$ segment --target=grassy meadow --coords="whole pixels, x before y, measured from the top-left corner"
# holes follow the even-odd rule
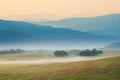
[[[22,60],[34,60],[47,59],[52,59],[57,58],[59,57],[55,57],[53,54],[53,51],[47,51],[43,52],[27,52],[23,53],[11,54],[0,54],[0,61],[9,61]],[[104,50],[104,53],[96,56],[90,56],[88,56],[92,58],[93,57],[93,58],[96,57],[103,57],[116,56],[120,56],[120,50]],[[77,53],[72,53],[68,56],[66,57],[72,57],[79,56],[75,54]]]
[[[118,57],[114,57],[102,59],[93,60],[81,61],[74,62],[62,63],[43,64],[0,64],[0,80],[120,80],[120,58],[118,55]],[[37,54],[33,55],[33,54],[14,54],[11,55],[8,54],[4,55],[0,55],[0,59],[3,60],[16,60],[19,56],[19,59],[29,60],[30,58],[34,59],[37,58],[41,58],[41,56]],[[114,54],[119,55],[119,53],[120,51],[103,51],[106,53],[98,56],[110,56]],[[54,57],[52,56],[51,56],[52,58]]]
[[[46,64],[42,65],[36,64],[37,65],[32,65],[22,64],[24,65],[14,64],[15,65],[11,64],[0,64],[0,80],[119,80],[120,78],[120,57],[112,57],[114,58],[101,59],[97,60],[85,61],[78,62],[62,63]]]

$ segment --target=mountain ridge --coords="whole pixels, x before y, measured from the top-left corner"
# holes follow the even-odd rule
[[[116,50],[120,50],[120,42],[114,42],[116,43],[112,43],[102,48],[103,49]]]
[[[41,39],[45,40],[49,39],[50,40],[69,40],[70,38],[74,40],[82,40],[83,37],[83,40],[86,39],[90,38],[89,39],[95,38],[93,39],[97,38],[96,39],[98,38],[98,40],[100,36],[95,35],[90,33],[80,31],[64,28],[56,28],[49,26],[38,25],[29,23],[28,22],[16,21],[1,20],[0,23],[0,28],[1,32],[0,33],[1,39],[5,38],[4,34],[5,35],[7,36],[5,37],[9,37],[6,35],[8,35],[12,32],[13,34],[11,35],[15,34],[19,34],[18,36],[16,35],[12,36],[19,39],[20,39],[23,36],[25,36],[25,38],[32,39],[30,38],[34,39],[34,37],[37,41],[37,39],[39,40],[43,40]],[[6,34],[5,32],[6,30]],[[21,34],[21,37],[20,36]]]
[[[50,47],[55,46],[52,48],[63,48],[67,46],[67,48],[75,48],[75,47],[79,48],[96,47],[96,46],[98,47],[106,44],[118,40],[115,38],[110,36],[110,37],[103,35],[92,34],[92,33],[82,31],[78,30],[74,30],[69,28],[60,28],[49,26],[35,24],[27,22],[19,21],[4,20],[0,20],[0,45],[14,45],[12,44],[19,45],[17,44],[23,45],[27,45],[34,46],[38,45],[42,47]]]
[[[119,23],[120,19],[120,15],[119,13],[117,14],[112,14],[100,16],[89,18],[68,18],[54,21],[40,22],[35,22],[36,24],[49,25],[57,27],[63,27],[72,29],[77,30],[78,30],[91,33],[93,34],[95,34],[91,32],[96,32],[96,34],[101,34],[101,35],[103,34],[108,36],[112,36],[119,37],[120,39],[120,35],[118,34],[120,30],[120,25]]]

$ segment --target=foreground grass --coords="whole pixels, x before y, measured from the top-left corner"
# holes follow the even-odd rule
[[[4,65],[0,64],[0,80],[120,80],[120,57],[113,57],[115,58],[102,59],[98,60],[86,61],[79,62],[65,63],[48,64],[42,65],[21,65],[23,64],[19,65],[16,64],[12,65]]]

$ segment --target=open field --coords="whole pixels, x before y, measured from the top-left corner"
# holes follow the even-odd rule
[[[24,53],[12,54],[0,54],[0,60],[7,60],[11,61],[16,60],[33,60],[44,59],[51,58],[55,58],[53,54],[53,52],[41,53],[33,53],[35,52],[30,53],[26,52],[28,53]],[[93,57],[104,57],[115,56],[119,56],[120,54],[120,50],[106,50],[103,52],[105,53],[97,56],[90,56]],[[72,57],[74,56],[69,56]],[[74,53],[73,52],[73,54],[74,54]]]
[[[40,54],[36,53],[36,54],[31,53],[27,54],[23,53],[17,54],[4,54],[0,55],[0,80],[120,80],[120,52],[119,50],[115,51],[114,50],[110,51],[104,51],[104,54],[98,55],[99,56],[83,57],[78,56],[70,57],[72,56],[60,58],[49,55],[50,56],[44,56]]]
[[[63,63],[46,64],[29,64],[11,64],[0,64],[0,80],[119,80],[120,78],[120,57],[112,57],[114,58],[109,58],[96,60],[86,61],[77,62]]]
[[[1,54],[0,57],[0,64],[44,64],[53,63],[57,63],[72,62],[80,61],[91,60],[100,59],[105,58],[117,56],[120,56],[120,51],[118,50],[113,51],[113,50],[111,51],[104,51],[104,53],[96,56],[91,56],[87,57],[77,56],[73,55],[75,56],[60,57],[56,57],[52,55],[54,54],[50,53],[45,53],[47,54],[43,53],[45,54],[37,53],[25,53],[11,54]]]

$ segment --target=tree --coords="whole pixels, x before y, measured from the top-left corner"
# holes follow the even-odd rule
[[[81,51],[79,55],[82,56],[93,56],[103,53],[103,51],[101,50],[97,50],[95,49],[91,50],[87,49],[82,51]]]
[[[20,53],[24,52],[24,50],[19,48],[15,50],[17,52],[15,53]]]
[[[69,56],[68,55],[68,53],[64,51],[55,51],[54,54],[54,56],[59,57]]]
[[[23,49],[17,48],[19,49],[13,49],[0,51],[0,54],[9,54],[22,53],[26,51]]]

